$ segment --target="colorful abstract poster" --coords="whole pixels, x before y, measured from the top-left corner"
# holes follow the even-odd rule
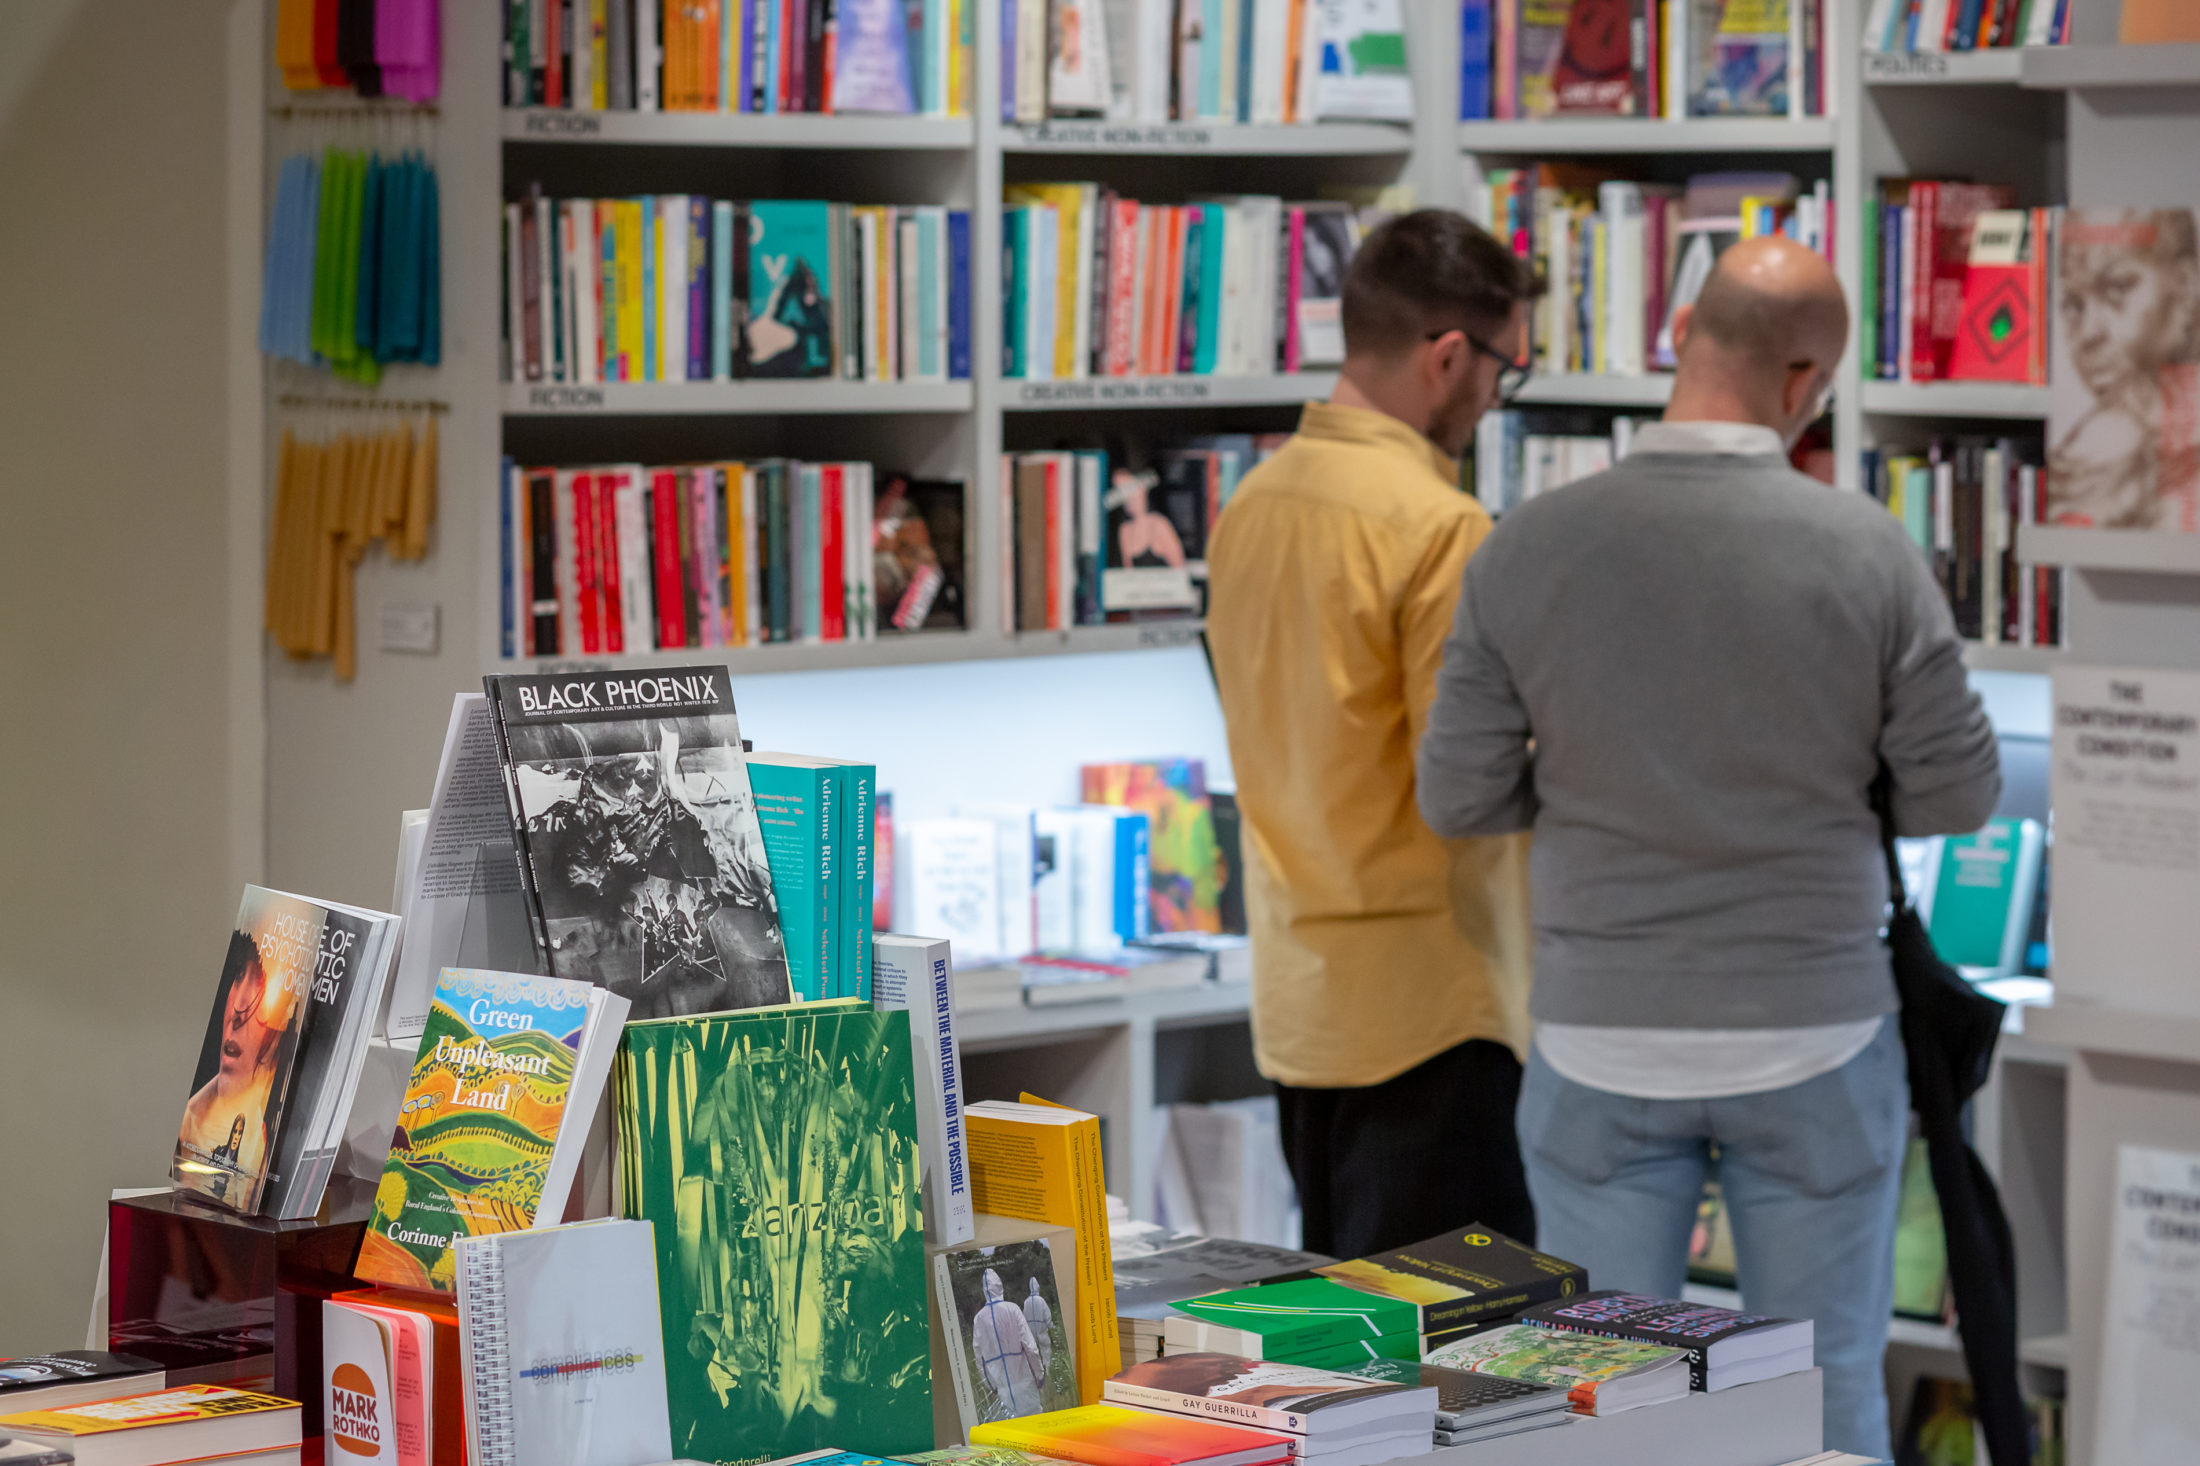
[[[907,1017],[850,1003],[629,1024],[616,1069],[625,1214],[654,1223],[665,1335],[674,1454],[700,1460],[745,1461],[834,1447],[888,1454],[924,1449],[932,1440],[932,1379],[913,1078]]]
[[[356,1272],[364,1280],[407,1289],[455,1291],[455,1237],[524,1230],[534,1225],[589,1014],[589,984],[561,979],[469,969],[446,969],[437,987],[399,1115]]]
[[[1200,759],[1172,759],[1090,765],[1082,768],[1083,801],[1133,809],[1147,814],[1150,826],[1150,907],[1153,932],[1220,932],[1221,865],[1213,815]]]

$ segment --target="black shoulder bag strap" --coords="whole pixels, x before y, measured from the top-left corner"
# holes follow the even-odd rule
[[[1908,899],[1895,847],[1890,774],[1883,763],[1872,792],[1887,868],[1891,911],[1886,939],[1898,994],[1912,1105],[1919,1118],[1944,1227],[1950,1283],[1979,1424],[1993,1466],[2025,1466],[2031,1459],[2028,1416],[2018,1375],[2016,1325],[2016,1271],[2012,1234],[1992,1178],[1964,1136],[1961,1110],[1988,1076],[2005,1006],[1975,989],[1937,955],[1923,922]]]

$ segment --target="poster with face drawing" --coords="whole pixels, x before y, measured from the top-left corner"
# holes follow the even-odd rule
[[[2111,529],[2193,532],[2200,529],[2200,245],[2194,210],[2070,210],[2063,215],[2055,245],[2049,424],[2049,519],[2056,524]]]

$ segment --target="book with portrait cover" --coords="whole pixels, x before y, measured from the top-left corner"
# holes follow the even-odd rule
[[[755,377],[800,378],[830,376],[833,364],[833,312],[839,304],[832,297],[831,206],[823,201],[756,201],[746,205],[745,255],[749,290],[745,329],[747,373]]]
[[[1319,1267],[1316,1272],[1357,1290],[1410,1303],[1419,1310],[1419,1331],[1425,1335],[1516,1315],[1535,1304],[1571,1297],[1587,1288],[1587,1273],[1581,1266],[1537,1251],[1485,1226],[1476,1223],[1405,1247]]]
[[[625,998],[592,984],[544,976],[446,968],[431,1003],[354,1272],[362,1280],[417,1291],[454,1292],[457,1239],[552,1225],[561,1219],[627,1010]]]
[[[751,1460],[831,1447],[885,1454],[922,1449],[933,1440],[931,1348],[910,1026],[902,1012],[875,1012],[856,999],[635,1023],[627,1028],[616,1069],[621,1210],[652,1223],[663,1320],[673,1453],[703,1461]]]
[[[307,999],[329,912],[316,902],[255,886],[245,887],[172,1158],[171,1175],[179,1186],[247,1215],[257,1212],[291,1113],[289,1104],[301,1041],[310,1016]]]
[[[636,1018],[655,1018],[781,1003],[791,998],[784,941],[726,668],[690,666],[625,672],[603,670],[487,676],[520,865],[538,944],[552,974],[601,984],[629,1001]]]
[[[2083,528],[2200,532],[2200,251],[2193,208],[2111,210],[2071,208],[2062,214],[2053,249],[2055,330],[2050,331],[2048,516],[2052,523]]]

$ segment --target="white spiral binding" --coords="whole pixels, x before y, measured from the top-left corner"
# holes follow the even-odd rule
[[[471,1240],[458,1250],[465,1272],[466,1323],[472,1338],[467,1400],[475,1446],[473,1466],[516,1466],[504,1279],[500,1247],[491,1239]]]

